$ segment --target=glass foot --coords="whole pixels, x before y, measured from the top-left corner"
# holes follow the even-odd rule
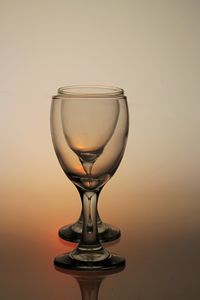
[[[71,257],[71,252],[69,253],[63,254],[58,256],[54,259],[54,263],[56,267],[73,270],[94,271],[113,270],[125,266],[125,259],[115,254],[110,254],[106,259],[98,261],[82,261]]]
[[[81,241],[80,240],[82,232],[82,223],[80,222],[76,222],[78,223],[62,226],[64,227],[60,228],[58,233],[60,238],[61,238],[64,240],[77,243]],[[117,239],[121,236],[121,233],[119,229],[109,224],[107,224],[102,222],[98,224],[98,230],[99,240],[104,243],[105,242],[109,242],[113,241]]]

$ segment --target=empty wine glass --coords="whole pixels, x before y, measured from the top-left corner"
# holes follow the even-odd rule
[[[81,239],[76,249],[69,253],[61,255],[55,258],[55,265],[71,269],[112,269],[121,266],[125,264],[125,260],[119,256],[110,253],[103,248],[99,240],[97,221],[97,199],[102,188],[115,172],[122,158],[125,149],[128,133],[128,108],[126,98],[122,89],[113,87],[97,86],[71,86],[58,89],[58,94],[52,98],[51,115],[51,130],[54,147],[59,161],[65,173],[77,188],[81,197],[83,206],[83,222]]]

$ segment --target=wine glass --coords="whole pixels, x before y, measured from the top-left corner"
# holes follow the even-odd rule
[[[100,270],[116,268],[125,264],[125,259],[117,255],[109,253],[100,243],[98,234],[97,217],[97,200],[101,190],[106,183],[116,171],[123,156],[126,144],[128,133],[128,107],[126,98],[122,89],[114,87],[98,86],[70,86],[58,88],[58,94],[53,96],[51,110],[51,128],[52,138],[56,154],[61,165],[65,173],[78,189],[83,205],[83,221],[81,239],[77,247],[71,252],[56,257],[54,261],[57,266],[69,269]]]

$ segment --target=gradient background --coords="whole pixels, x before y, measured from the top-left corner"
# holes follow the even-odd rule
[[[0,257],[0,300],[13,299],[80,299],[79,288],[73,278],[53,270],[52,261],[56,254],[67,251],[73,245],[62,243],[57,236],[58,228],[77,219],[80,209],[79,195],[73,185],[65,176],[55,156],[50,136],[49,119],[51,97],[60,86],[74,84],[110,84],[124,88],[129,103],[130,115],[130,131],[128,145],[122,162],[116,174],[102,191],[99,208],[103,220],[121,227],[123,235],[120,242],[108,249],[126,256],[127,266],[123,272],[107,278],[100,289],[99,299],[171,300],[192,300],[200,297],[200,164],[200,4],[199,0],[104,1],[67,1],[24,1],[10,1],[0,0],[0,90],[1,106],[0,110],[1,152],[0,185],[1,200],[0,227],[1,238]]]

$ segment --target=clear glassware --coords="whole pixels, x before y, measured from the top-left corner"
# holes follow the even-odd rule
[[[65,173],[78,189],[83,205],[83,221],[81,239],[77,247],[71,252],[56,257],[54,262],[58,267],[62,267],[70,269],[84,269],[89,270],[112,269],[125,265],[125,260],[119,256],[114,254],[110,254],[100,243],[98,234],[97,215],[97,202],[99,194],[103,187],[116,171],[123,156],[128,136],[128,107],[126,98],[122,89],[114,87],[98,86],[71,86],[59,88],[57,96],[53,96],[51,110],[51,128],[52,138],[56,154],[61,165]]]

